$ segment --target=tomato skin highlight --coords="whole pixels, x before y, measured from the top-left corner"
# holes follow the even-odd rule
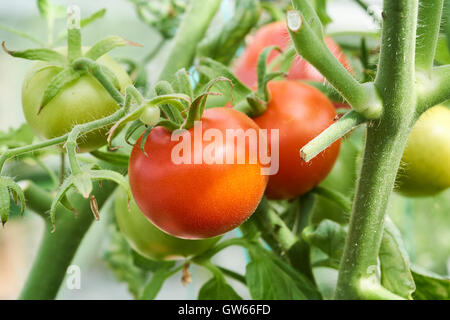
[[[252,164],[247,161],[243,164],[184,164],[175,164],[170,157],[173,149],[181,140],[171,141],[171,134],[165,128],[156,127],[150,133],[145,143],[144,149],[148,155],[144,154],[140,148],[142,135],[131,152],[129,168],[129,177],[131,189],[137,204],[144,214],[160,229],[174,236],[187,239],[199,239],[217,236],[225,233],[237,227],[242,223],[254,212],[264,193],[268,178],[260,173],[263,167],[259,162]],[[212,108],[205,111],[201,119],[203,130],[212,129],[217,129],[225,136],[226,129],[252,129],[259,133],[259,127],[246,115],[230,108]],[[194,127],[183,133],[183,138],[191,140],[191,150],[194,155]],[[229,152],[230,148],[235,147],[236,143],[227,141],[224,137],[225,146],[216,152]],[[209,144],[203,141],[203,150]]]
[[[245,51],[238,59],[235,65],[235,75],[246,85],[253,88],[257,83],[257,68],[258,58],[264,48],[275,45],[284,50],[288,48],[290,41],[289,33],[285,22],[281,21],[268,24],[260,28],[254,35],[247,46]],[[310,63],[296,55],[288,74],[287,79],[292,80],[306,80],[320,82],[325,82],[324,77]],[[346,69],[352,73],[354,71],[339,45],[331,38],[325,37],[325,42],[328,47]],[[270,62],[281,53],[274,51],[268,56],[268,64]]]
[[[143,214],[139,209],[135,201],[131,199],[128,207],[128,198],[126,193],[122,188],[118,188],[116,192],[115,205],[115,214],[117,223],[120,230],[132,248],[141,255],[147,258],[155,260],[167,260],[182,259],[201,254],[218,242],[220,237],[213,238],[202,240],[189,240],[176,238],[165,233],[153,225]]]
[[[105,117],[115,112],[120,107],[96,79],[90,75],[84,75],[78,79],[68,84],[37,114],[45,90],[52,79],[61,69],[53,66],[46,62],[37,62],[31,67],[26,76],[22,88],[22,100],[23,110],[26,120],[35,133],[41,138],[48,139],[60,136],[70,131],[77,124],[81,124]],[[78,140],[79,152],[87,152],[97,149],[106,143],[106,134],[109,128],[105,127],[88,133]],[[123,68],[107,54],[97,59],[98,63],[107,67],[116,75],[120,85],[119,90],[123,92],[127,86],[131,84],[131,80]],[[65,49],[58,49],[61,53],[65,53]]]
[[[260,116],[253,119],[262,129],[279,129],[279,169],[278,173],[270,177],[266,192],[267,198],[278,199],[290,199],[301,195],[311,190],[325,178],[331,170],[338,156],[340,148],[340,140],[335,142],[309,162],[305,163],[301,160],[299,150],[306,144],[334,122],[336,114],[334,107],[327,97],[317,89],[304,83],[286,80],[269,82],[268,87],[270,94],[270,98],[267,110]]]
[[[423,113],[415,124],[409,136],[402,158],[396,181],[396,191],[406,196],[417,197],[431,196],[437,194],[450,187],[450,109],[440,104],[429,109]]]

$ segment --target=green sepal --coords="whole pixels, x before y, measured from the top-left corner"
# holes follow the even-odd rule
[[[200,120],[204,111],[208,95],[221,95],[221,93],[213,92],[209,92],[215,84],[222,81],[228,81],[232,87],[232,82],[230,79],[223,77],[219,77],[208,82],[204,88],[204,91],[198,96],[194,100],[190,106],[187,117],[183,125],[183,129],[189,129],[193,127],[195,121]]]
[[[144,124],[138,119],[134,121],[133,121],[129,127],[128,127],[124,138],[126,143],[131,146],[134,146],[135,143],[131,143],[130,140],[130,139],[135,132],[140,128],[144,126]]]
[[[177,123],[181,123],[183,122],[183,118],[180,112],[177,112],[177,110],[173,108],[174,107],[170,104],[162,104],[160,107],[165,117],[172,121]],[[167,81],[162,80],[157,83],[154,88],[156,95],[160,96],[174,93],[174,90],[171,84]],[[184,110],[184,105],[182,105],[182,109],[180,110]]]
[[[170,132],[172,132],[178,129],[180,129],[180,125],[170,120],[166,119],[160,119],[156,126],[160,126],[165,128],[166,129]]]
[[[4,226],[8,219],[10,210],[10,196],[8,187],[3,185],[0,185],[0,217],[2,225]]]
[[[114,73],[108,67],[99,64],[100,69],[105,75],[115,88],[120,89],[120,83],[118,79]]]
[[[257,70],[258,86],[258,95],[262,98],[264,98],[266,102],[269,100],[268,91],[266,87],[268,81],[270,81],[272,77],[278,77],[283,73],[276,72],[267,74],[266,69],[267,71],[267,59],[270,53],[275,50],[281,52],[283,51],[277,46],[269,46],[264,49],[261,53],[258,58]]]
[[[102,56],[115,48],[123,46],[142,46],[142,45],[129,41],[121,37],[117,36],[110,36],[101,40],[96,43],[86,52],[84,56],[93,60],[96,60]]]
[[[21,209],[20,214],[23,215],[25,210],[25,197],[21,188],[20,187],[12,178],[8,177],[0,177],[0,187],[6,187],[10,192],[15,202],[17,203],[17,199],[21,200],[20,201]],[[9,214],[9,193],[8,196],[8,212],[6,218],[6,220]],[[3,218],[4,212],[1,212],[2,218],[2,223],[4,224]]]
[[[72,82],[80,78],[84,72],[76,71],[69,67],[67,67],[54,76],[44,92],[43,97],[41,101],[39,109],[37,113],[39,115],[42,110],[60,91],[63,87]]]
[[[197,51],[200,56],[209,57],[225,64],[229,63],[244,40],[246,36],[257,23],[261,13],[260,1],[256,0],[242,0],[238,1],[235,1],[235,8],[233,16],[230,20],[226,22],[223,28],[218,28],[217,31],[208,36],[199,43]]]
[[[150,133],[153,128],[153,126],[148,126],[143,135],[141,140],[140,147],[141,151],[147,156],[148,156],[145,150],[145,144],[148,137]]]
[[[83,171],[73,176],[73,184],[78,191],[83,197],[87,199],[92,191],[93,187],[92,183],[91,178],[88,171]]]
[[[200,65],[196,67],[199,73],[205,77],[209,81],[215,78],[222,76],[230,79],[233,85],[233,91],[232,93],[233,103],[236,104],[246,99],[247,96],[252,93],[252,90],[243,84],[228,68],[228,67],[220,63],[209,58],[201,58]],[[199,84],[195,90],[197,94],[205,91],[204,89],[207,83],[203,84]]]
[[[21,58],[29,60],[36,60],[49,62],[61,65],[67,63],[67,58],[62,54],[50,49],[44,48],[30,49],[22,51],[12,51],[7,49],[3,40],[2,45],[3,50],[8,54],[14,57]]]
[[[70,211],[74,211],[76,214],[77,212],[75,208],[68,198],[67,195],[68,194],[64,194],[60,200],[60,204],[65,208]]]

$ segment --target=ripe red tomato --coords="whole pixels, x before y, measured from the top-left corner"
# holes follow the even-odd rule
[[[288,47],[290,40],[289,34],[285,22],[280,21],[268,24],[260,28],[252,38],[243,54],[236,63],[235,72],[236,76],[245,84],[250,87],[254,87],[257,82],[257,64],[258,58],[263,49],[269,46],[276,45],[283,49]],[[314,67],[301,57],[297,56],[292,65],[287,78],[291,80],[307,80],[319,82],[324,82],[324,77]],[[333,39],[325,36],[325,42],[328,47],[346,69],[353,73],[352,67],[339,46]],[[272,61],[279,53],[274,51],[268,56],[268,62]]]
[[[324,179],[331,170],[338,156],[340,148],[340,140],[337,141],[308,163],[302,161],[298,151],[307,143],[332,124],[336,115],[335,109],[327,97],[317,89],[304,83],[286,80],[270,82],[268,86],[270,94],[270,98],[267,110],[262,115],[253,119],[262,129],[279,129],[279,170],[277,174],[270,176],[266,194],[269,198],[278,199],[287,199],[296,197],[310,191]]]
[[[223,139],[222,147],[214,147],[212,142],[204,142],[200,148],[195,149],[195,127],[183,132],[181,136],[183,140],[171,141],[171,133],[162,127],[156,127],[150,133],[145,143],[144,149],[148,155],[144,154],[140,148],[141,137],[132,151],[129,166],[129,179],[134,198],[140,209],[157,227],[174,236],[189,239],[198,239],[218,236],[239,226],[254,212],[264,193],[268,178],[261,173],[262,166],[258,160],[253,164],[246,158],[243,164],[216,163],[208,164],[203,161],[201,164],[174,163],[171,151],[182,141],[190,141],[191,160],[212,147],[215,154],[231,155],[236,158],[237,152],[243,152],[248,155],[249,142],[244,145],[237,143],[237,139]],[[201,119],[203,132],[208,129],[214,129],[225,137],[227,129],[254,129],[258,135],[259,129],[252,119],[240,112],[230,108],[212,108],[205,111]],[[180,154],[185,155],[183,150]]]
[[[127,195],[123,188],[116,189],[115,208],[115,214],[117,223],[120,230],[127,241],[132,248],[141,255],[152,260],[170,260],[181,259],[198,255],[204,252],[218,242],[220,237],[211,238],[202,240],[191,240],[181,239],[170,236],[153,225],[142,213],[132,199],[128,203]]]

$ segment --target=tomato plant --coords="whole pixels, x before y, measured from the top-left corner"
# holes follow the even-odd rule
[[[279,142],[279,172],[270,177],[266,192],[268,198],[293,198],[302,195],[311,190],[321,182],[331,170],[338,156],[340,147],[340,141],[336,142],[309,163],[303,162],[298,155],[298,150],[335,121],[336,113],[329,99],[317,89],[306,84],[293,81],[270,82],[268,86],[270,97],[266,111],[253,120],[263,129],[278,129],[280,137]]]
[[[102,118],[117,111],[118,107],[116,102],[92,75],[84,75],[67,85],[41,110],[41,103],[45,90],[49,85],[54,76],[61,71],[62,67],[46,62],[37,62],[28,72],[23,83],[22,94],[22,104],[25,117],[31,128],[41,137],[49,139],[68,133],[75,125]],[[90,132],[80,138],[79,148],[80,152],[92,151],[106,144],[106,134],[109,128],[100,128],[102,129]],[[122,67],[109,56],[105,55],[98,60],[99,64],[103,65],[110,69],[118,79],[118,89],[123,92],[127,86],[131,84],[131,80]]]
[[[262,164],[258,163],[250,163],[248,154],[244,164],[209,164],[205,163],[195,164],[194,159],[199,156],[203,156],[205,149],[214,148],[211,153],[228,156],[229,151],[234,159],[240,151],[249,154],[247,146],[239,145],[236,139],[226,139],[223,146],[215,147],[212,142],[203,144],[198,151],[196,145],[194,127],[183,133],[181,139],[189,141],[189,149],[180,151],[188,155],[193,164],[176,164],[171,160],[173,148],[180,142],[171,140],[171,133],[160,127],[151,131],[141,151],[139,139],[130,156],[129,176],[131,188],[135,199],[142,212],[159,228],[172,235],[183,238],[196,239],[217,236],[235,228],[245,221],[255,210],[264,192],[267,182],[267,176],[261,175]],[[225,134],[227,129],[258,130],[257,125],[249,118],[240,112],[227,108],[212,108],[205,111],[201,119],[203,130],[213,129]]]
[[[450,169],[448,163],[450,163],[450,146],[449,142],[450,132],[450,111],[447,107],[439,105],[432,108],[423,113],[411,131],[402,159],[402,163],[399,170],[397,180],[397,191],[403,194],[411,196],[427,196],[436,194],[450,187]]]
[[[117,194],[115,200],[115,214],[118,226],[120,230],[132,248],[141,255],[150,259],[163,260],[181,259],[201,254],[215,244],[221,238],[213,238],[202,240],[189,240],[181,239],[170,236],[153,225],[143,214],[139,209],[133,199],[128,204],[127,194],[122,190],[117,190]]]

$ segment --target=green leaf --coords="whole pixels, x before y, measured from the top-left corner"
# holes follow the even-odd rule
[[[22,51],[12,51],[7,49],[3,40],[2,47],[5,52],[14,57],[21,58],[29,60],[36,60],[50,62],[57,64],[65,64],[67,60],[65,56],[60,53],[50,49],[44,48],[30,49]]]
[[[85,57],[94,60],[96,60],[102,56],[115,48],[128,45],[135,46],[142,46],[138,44],[127,40],[121,37],[117,36],[110,36],[95,43],[85,54]]]
[[[72,82],[80,78],[83,72],[76,71],[71,68],[65,68],[53,77],[46,89],[45,89],[38,113],[39,114],[42,110],[60,91],[63,87]]]
[[[200,93],[205,91],[204,89],[208,82],[213,79],[220,77],[224,77],[231,80],[233,87],[231,91],[228,84],[218,82],[213,89],[221,93],[232,101],[234,105],[246,99],[247,96],[252,93],[252,90],[244,85],[226,66],[220,63],[209,58],[202,58],[199,65],[196,68],[200,74],[202,74],[205,78],[205,83],[199,83],[195,90],[196,94],[200,94]]]
[[[8,187],[4,185],[0,185],[0,219],[3,226],[7,221],[9,216],[10,208],[10,196]]]
[[[414,292],[415,288],[413,277],[410,270],[410,263],[408,255],[399,231],[390,219],[387,216],[385,223],[384,231],[379,253],[381,276],[381,284],[388,290],[407,299],[411,299],[411,293]]]
[[[279,299],[292,300],[317,300],[322,298],[316,287],[305,277],[296,271],[290,266],[272,253],[262,249],[250,248],[251,262],[247,265],[246,272],[246,281],[252,298],[258,300],[275,300]]]
[[[127,193],[128,199],[132,199],[132,196],[128,181],[124,176],[117,172],[110,170],[91,170],[90,169],[89,174],[93,181],[104,180],[109,180],[114,182],[124,189]]]
[[[417,267],[413,267],[412,273],[416,286],[416,290],[413,294],[413,298],[417,300],[450,300],[450,278],[445,278],[436,274],[426,271],[422,270]]]
[[[188,73],[184,68],[176,72],[174,82],[172,83],[174,91],[180,93],[186,94],[188,96],[192,99],[194,98],[193,88],[192,87],[190,78]]]
[[[31,128],[28,124],[22,124],[21,126],[15,129],[10,128],[7,132],[0,132],[0,146],[5,146],[8,148],[14,148],[24,146],[32,143],[35,136]]]
[[[119,280],[128,284],[128,288],[135,298],[139,295],[148,277],[148,272],[136,266],[133,259],[132,250],[123,236],[119,231],[115,224],[109,224],[107,231],[107,241],[103,248],[103,258]]]
[[[302,234],[303,237],[310,245],[318,248],[329,256],[330,263],[335,266],[339,265],[339,262],[343,253],[345,243],[346,235],[346,230],[342,226],[335,222],[330,220],[323,220],[316,228],[310,227],[305,228]]]
[[[141,294],[138,299],[141,300],[151,300],[155,299],[157,295],[160,291],[164,283],[167,279],[172,274],[170,270],[162,269],[160,269],[155,272],[152,276],[149,282],[145,285]]]
[[[204,284],[201,288],[198,295],[198,300],[243,300],[229,284],[225,282],[224,278],[213,277]]]

